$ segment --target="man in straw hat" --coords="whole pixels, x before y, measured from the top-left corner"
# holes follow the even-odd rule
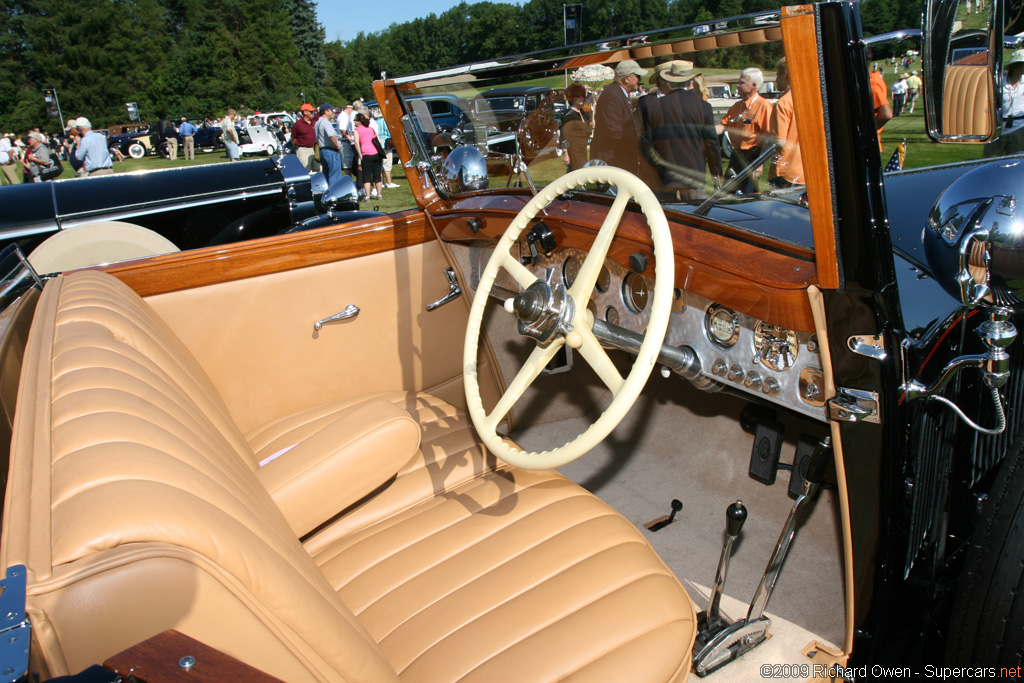
[[[591,148],[591,158],[603,160],[609,165],[622,168],[634,174],[638,172],[640,159],[638,145],[641,132],[639,117],[630,100],[630,95],[638,89],[642,77],[649,72],[645,69],[641,69],[635,60],[623,60],[615,66],[615,80],[604,88],[596,104],[596,125]]]
[[[661,191],[671,195],[673,199],[698,201],[706,197],[706,172],[708,168],[718,184],[722,174],[720,147],[711,106],[692,87],[695,74],[692,61],[674,60],[657,73],[661,98],[650,95],[644,98],[642,104],[644,135],[642,145],[645,155],[657,172]]]

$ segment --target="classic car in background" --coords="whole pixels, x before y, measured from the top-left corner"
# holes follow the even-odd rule
[[[208,152],[224,148],[220,126],[210,124],[203,117],[183,117],[189,122],[193,124],[196,128],[193,138],[194,149],[198,152]],[[172,123],[176,130],[181,124],[181,117],[174,119],[162,119],[150,127],[150,147],[166,159],[169,155],[167,140],[167,123]],[[183,147],[183,137],[177,132],[179,155]]]
[[[113,135],[108,135],[108,147],[119,150],[123,155],[135,159],[140,159],[150,153],[156,153],[156,148],[151,144],[152,128],[150,127],[142,130],[131,132],[124,132]]]
[[[12,434],[0,554],[7,571],[8,618],[33,637],[32,672],[42,678],[113,660],[126,670],[140,641],[158,649],[171,628],[282,680],[507,680],[750,681],[765,678],[856,680],[886,677],[1012,676],[1024,662],[1024,450],[1024,354],[1014,337],[1023,319],[1022,159],[978,159],[975,145],[960,163],[885,175],[874,118],[859,3],[825,2],[380,80],[373,85],[418,209],[37,280],[21,262],[6,281],[0,398]],[[656,116],[688,90],[643,103],[650,134],[568,174],[558,149],[536,129],[537,156],[498,154],[470,126],[451,149],[439,153],[428,102],[466,100],[492,88],[558,84],[577,68],[636,60],[642,68],[707,51],[771,71],[785,54],[793,89],[774,106],[792,105],[800,117],[797,147],[770,149],[724,188],[674,153],[680,127],[663,130]],[[999,133],[1002,47],[1004,4],[927,0],[923,14],[926,130],[942,141],[984,142]],[[985,52],[978,64],[949,63],[953,43]],[[733,192],[750,175],[755,192]]]
[[[228,174],[220,164],[137,172],[4,187],[0,192],[6,208],[0,219],[0,246],[14,243],[31,259],[80,266],[151,254],[193,249],[347,221],[381,214],[359,210],[354,183],[347,176],[331,189],[326,206],[322,199],[328,189],[322,174],[309,175],[294,155],[237,164]],[[58,268],[40,267],[42,272],[67,269],[68,265]]]

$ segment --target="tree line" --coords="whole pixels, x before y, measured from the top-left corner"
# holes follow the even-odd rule
[[[170,116],[220,116],[229,106],[242,111],[296,110],[302,101],[339,103],[372,96],[370,85],[383,71],[393,76],[432,70],[479,60],[534,51],[563,44],[563,0],[530,0],[518,6],[496,2],[461,3],[447,10],[347,40],[327,41],[310,0],[7,0],[0,18],[0,132],[21,132],[37,124],[52,132],[59,129],[59,121],[47,121],[43,89],[56,89],[64,117],[87,116],[99,128],[128,121],[126,102],[137,102],[143,123]],[[579,0],[583,7],[582,38],[584,42],[778,8],[780,0]],[[863,0],[861,13],[866,34],[919,25],[919,0]],[[713,63],[714,55],[698,66],[734,66]]]

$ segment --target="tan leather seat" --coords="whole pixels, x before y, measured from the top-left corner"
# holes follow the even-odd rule
[[[29,566],[28,608],[49,674],[71,673],[165,629],[173,627],[287,681],[486,680],[679,680],[688,674],[695,618],[687,593],[632,525],[592,495],[553,472],[527,472],[498,465],[483,452],[468,423],[452,406],[425,395],[381,394],[313,409],[241,435],[202,368],[151,309],[120,282],[99,273],[77,273],[50,281],[40,299],[22,374],[1,553],[3,563]]]

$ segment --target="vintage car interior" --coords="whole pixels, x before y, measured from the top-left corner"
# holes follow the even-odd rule
[[[469,681],[757,679],[768,669],[811,680],[822,666],[846,666],[877,590],[869,511],[844,461],[843,424],[875,423],[896,406],[836,387],[830,330],[844,310],[826,307],[826,294],[844,282],[839,214],[851,191],[872,194],[863,205],[885,216],[878,190],[841,182],[834,159],[853,123],[830,123],[824,102],[863,93],[867,71],[829,89],[816,52],[858,30],[849,5],[830,3],[622,39],[377,82],[373,87],[422,208],[351,223],[70,272],[40,281],[18,256],[4,267],[1,400],[11,436],[0,554],[9,587],[24,585],[24,604],[8,612],[31,636],[30,670],[40,678],[77,673],[171,628],[284,681]],[[636,60],[644,67],[711,51],[725,64],[755,64],[772,73],[779,58],[788,57],[806,184],[736,195],[742,177],[700,183],[705,198],[681,200],[677,188],[693,179],[654,154],[638,175],[598,163],[567,174],[558,149],[529,159],[490,148],[488,137],[466,129],[452,152],[428,145],[434,124],[423,103],[435,94],[465,98],[508,84],[564,88],[565,73],[585,65]],[[848,343],[861,358],[878,355],[882,337],[869,334]],[[931,311],[960,308],[956,295],[936,286]],[[869,121],[868,102],[845,100],[846,110]],[[862,51],[828,59],[865,65]]]

